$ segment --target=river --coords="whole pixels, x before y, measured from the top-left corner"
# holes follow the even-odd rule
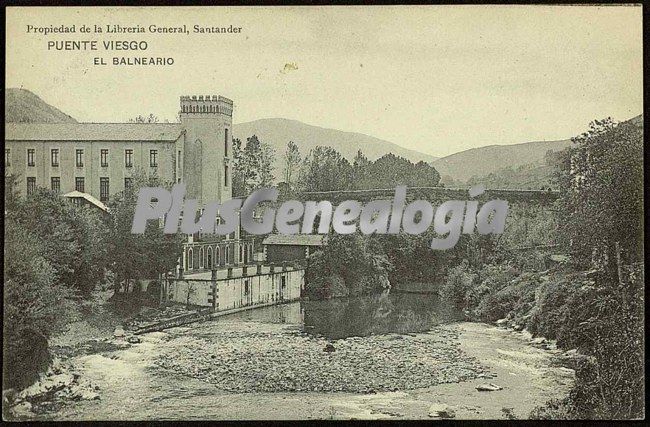
[[[38,416],[44,420],[264,419],[381,418],[426,418],[428,408],[435,396],[445,392],[454,400],[454,390],[466,389],[478,381],[496,377],[497,372],[480,358],[485,351],[472,354],[473,347],[494,344],[497,328],[489,327],[477,334],[473,324],[457,323],[458,315],[431,295],[386,294],[367,297],[320,301],[302,301],[236,313],[210,321],[143,335],[142,342],[125,349],[76,357],[71,361],[78,372],[98,386],[101,400],[66,402],[54,411]],[[564,376],[556,376],[547,384],[545,375],[531,384],[530,366],[526,366],[516,387],[536,389],[515,392],[529,392],[530,403],[543,403],[545,397],[554,395],[556,385],[568,386]],[[533,350],[543,373],[549,363],[538,348]],[[509,343],[511,349],[527,351],[525,339]],[[470,418],[491,413],[485,408],[467,413]],[[516,371],[510,364],[505,375]]]

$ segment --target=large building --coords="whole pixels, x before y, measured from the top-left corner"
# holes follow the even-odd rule
[[[221,96],[181,96],[180,101],[180,123],[7,123],[5,135],[5,175],[17,175],[20,194],[28,194],[41,186],[65,194],[75,191],[87,194],[106,204],[115,193],[125,190],[133,184],[134,171],[141,170],[148,174],[155,174],[165,182],[172,183],[184,182],[187,187],[186,199],[198,199],[200,206],[210,201],[225,201],[232,197],[231,177],[232,173],[232,125],[233,101]],[[190,237],[185,249],[181,267],[188,271],[241,263],[248,260],[253,248],[240,242],[238,232],[228,238],[199,239]]]
[[[228,98],[216,96],[183,96],[180,100],[180,123],[6,123],[5,173],[20,176],[19,192],[28,193],[41,186],[65,193],[75,190],[89,194],[103,202],[107,202],[112,194],[122,191],[131,184],[133,171],[138,168],[147,173],[155,173],[166,182],[185,182],[187,186],[187,198],[197,198],[200,203],[215,200],[227,200],[231,198],[231,138],[233,103]]]

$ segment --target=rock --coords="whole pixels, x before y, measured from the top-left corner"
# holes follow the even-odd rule
[[[71,399],[76,400],[96,400],[100,399],[100,395],[93,390],[93,389],[97,390],[99,388],[94,387],[90,384],[80,385],[76,384],[68,389],[68,395]]]
[[[55,375],[47,378],[43,383],[48,390],[58,390],[65,387],[69,386],[74,380],[74,375],[69,373],[63,373],[61,374]]]
[[[113,336],[117,338],[120,338],[125,336],[125,332],[123,328],[121,326],[117,326],[114,331]]]
[[[80,398],[83,400],[99,400],[100,398],[99,394],[93,391],[89,390],[85,390],[80,393]]]
[[[323,350],[325,352],[334,352],[336,350],[332,343],[328,343]]]
[[[436,403],[431,405],[429,409],[429,417],[436,418],[455,418],[455,411],[445,404],[440,404]]]
[[[139,337],[135,336],[130,336],[127,340],[129,343],[134,344],[141,343],[142,341]]]
[[[482,384],[476,387],[476,390],[481,391],[495,391],[502,390],[503,388],[493,383],[488,383],[486,384]]]
[[[18,418],[27,417],[33,416],[34,414],[32,411],[32,404],[26,401],[20,403],[11,407],[11,412],[13,416]]]
[[[22,390],[18,395],[17,398],[22,400],[29,399],[47,392],[47,390],[40,381],[39,381]]]
[[[496,321],[496,325],[503,326],[505,326],[507,324],[508,320],[504,318],[503,318]]]
[[[18,395],[17,391],[13,388],[9,388],[11,389],[4,390],[2,391],[2,395],[3,405],[6,405],[11,403],[15,401],[18,396]]]

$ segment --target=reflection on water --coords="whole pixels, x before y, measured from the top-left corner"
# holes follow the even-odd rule
[[[462,319],[458,312],[441,302],[437,296],[429,294],[398,294],[382,293],[382,294],[348,298],[343,298],[321,301],[303,301],[256,309],[231,315],[229,319],[237,319],[273,323],[284,323],[300,325],[304,332],[313,335],[318,335],[333,339],[338,339],[354,336],[366,336],[375,334],[415,332],[426,330],[437,324]]]
[[[414,332],[428,329],[436,324],[456,320],[456,313],[452,312],[433,295],[405,294],[383,294],[379,295],[321,301],[303,301],[256,309],[229,315],[221,319],[162,332],[149,333],[142,336],[142,343],[116,353],[117,359],[111,354],[99,354],[80,357],[76,362],[83,377],[100,386],[101,399],[97,401],[68,402],[56,411],[42,414],[39,419],[79,420],[88,419],[102,420],[145,419],[210,419],[259,415],[247,409],[259,406],[260,395],[233,394],[223,393],[207,382],[161,368],[154,361],[163,356],[166,343],[206,335],[204,330],[228,328],[231,322],[248,321],[290,324],[312,335],[319,335],[332,339],[395,332]],[[271,410],[267,401],[265,410]],[[267,413],[258,413],[263,419]]]

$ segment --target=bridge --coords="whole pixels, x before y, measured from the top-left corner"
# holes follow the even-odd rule
[[[482,195],[471,199],[482,201],[497,199],[505,200],[512,204],[523,204],[544,206],[553,204],[559,197],[559,192],[552,190],[502,189],[487,189]],[[299,196],[303,201],[308,200],[318,201],[325,200],[330,201],[334,206],[346,200],[356,200],[364,203],[375,200],[393,199],[395,191],[394,187],[389,189],[373,189],[311,192],[303,192]],[[426,200],[431,202],[438,203],[449,200],[470,200],[468,188],[426,187],[407,187],[406,203],[416,200]]]
[[[407,187],[406,204],[410,203],[416,200],[426,200],[435,206],[449,200],[477,200],[480,204],[489,200],[498,199],[507,201],[510,208],[506,222],[507,238],[514,234],[518,235],[523,240],[513,244],[511,249],[524,251],[534,247],[538,249],[550,250],[555,248],[556,242],[549,240],[545,234],[534,230],[543,227],[555,227],[554,220],[557,209],[555,202],[560,198],[560,192],[551,190],[507,189],[486,189],[484,193],[474,198],[469,197],[469,188],[423,187]],[[365,204],[373,200],[392,200],[395,192],[394,187],[384,189],[373,189],[334,191],[304,192],[296,196],[303,201],[329,201],[335,206],[346,200],[356,200]]]

